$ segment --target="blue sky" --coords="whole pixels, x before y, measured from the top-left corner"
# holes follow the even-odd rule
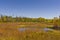
[[[57,18],[60,14],[60,0],[0,0],[0,16],[2,13],[2,15],[15,16],[29,17],[41,17],[48,18],[52,18],[57,16]]]

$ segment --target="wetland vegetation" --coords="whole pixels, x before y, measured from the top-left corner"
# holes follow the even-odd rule
[[[2,16],[0,17],[0,40],[60,40],[60,30],[56,30],[56,29],[59,28],[60,25],[60,19],[45,19],[45,18],[42,18],[40,17],[40,18],[15,17],[15,18],[10,16]],[[55,29],[55,27],[58,27]],[[53,28],[54,28],[54,29]]]

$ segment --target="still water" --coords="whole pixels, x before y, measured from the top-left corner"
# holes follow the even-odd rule
[[[52,31],[54,29],[46,28],[20,28],[17,30],[21,31],[30,30],[34,30],[39,29],[41,31],[42,30],[47,32],[48,31]]]

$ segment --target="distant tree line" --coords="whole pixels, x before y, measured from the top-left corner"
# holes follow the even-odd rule
[[[16,17],[18,16],[14,17],[10,16],[5,16],[1,15],[0,18],[0,22],[48,22],[52,23],[54,21],[51,19],[46,19],[41,17],[37,18],[33,18],[23,17]]]
[[[49,24],[53,24],[56,25],[56,24],[60,25],[60,18],[53,17],[55,18],[52,19],[48,19],[40,17],[38,18],[34,18],[22,17],[16,17],[18,16],[14,17],[10,16],[5,16],[1,15],[0,18],[0,22],[37,22]]]

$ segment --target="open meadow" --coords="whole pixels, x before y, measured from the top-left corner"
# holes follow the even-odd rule
[[[49,26],[50,25],[40,23],[36,23],[30,22],[32,23],[28,22],[24,23],[26,22],[15,22],[11,23],[13,22],[8,23],[10,22],[5,23],[1,22],[3,23],[0,23],[0,40],[60,40],[60,31],[56,30],[47,30],[49,31],[42,30],[40,30]],[[26,28],[28,29],[23,29]],[[51,24],[50,26],[52,26]]]

